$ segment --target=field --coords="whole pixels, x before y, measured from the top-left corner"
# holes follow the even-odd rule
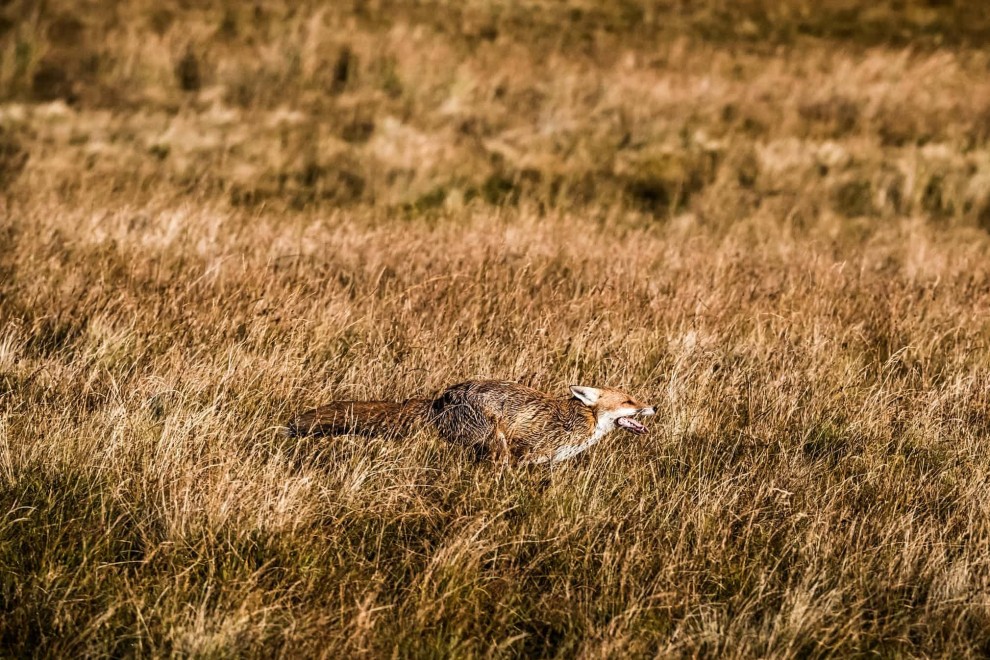
[[[0,656],[647,657],[985,656],[990,650],[990,14],[980,3],[624,0],[300,3],[36,2],[0,2]],[[476,376],[514,379],[562,395],[570,384],[620,387],[658,408],[646,437],[615,433],[590,452],[554,468],[497,468],[433,437],[294,441],[277,433],[291,412],[330,400],[421,397]]]

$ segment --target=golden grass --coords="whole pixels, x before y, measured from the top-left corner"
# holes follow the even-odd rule
[[[925,29],[959,23],[956,10],[909,3],[895,24],[920,27],[909,49],[835,27],[806,28],[798,1],[778,16],[759,3],[743,3],[755,27],[724,34],[717,2],[674,13],[662,3],[626,3],[623,12],[576,1],[561,9],[533,3],[332,7],[170,10],[136,0],[108,13],[55,2],[5,29],[0,75],[8,90],[0,110],[0,639],[3,655],[382,656],[794,656],[851,654],[978,656],[990,650],[990,369],[990,94],[985,53],[964,47],[981,34],[979,20],[939,47]],[[276,432],[291,411],[336,398],[404,398],[472,377],[509,378],[560,393],[571,383],[621,387],[658,408],[645,438],[617,434],[581,457],[551,469],[497,469],[431,437],[289,441]],[[547,27],[565,8],[577,27],[555,41]]]

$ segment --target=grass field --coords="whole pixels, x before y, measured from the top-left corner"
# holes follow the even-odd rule
[[[17,1],[0,4],[0,656],[642,657],[985,656],[990,649],[990,15],[979,3],[942,2],[535,2],[174,3]],[[618,386],[658,408],[647,437],[617,433],[581,457],[552,468],[493,468],[427,434],[403,439],[287,440],[276,431],[291,412],[337,398],[406,398],[476,376],[511,379],[562,394],[570,384]]]

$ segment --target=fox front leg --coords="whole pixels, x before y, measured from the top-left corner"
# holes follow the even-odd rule
[[[506,466],[510,464],[511,460],[511,456],[507,437],[503,429],[496,423],[493,429],[493,437],[491,443],[491,453],[493,461],[499,465]]]

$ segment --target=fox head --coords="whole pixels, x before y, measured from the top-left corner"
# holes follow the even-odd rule
[[[607,432],[619,427],[637,435],[647,433],[647,428],[633,417],[640,415],[647,416],[655,414],[655,408],[644,403],[623,392],[609,388],[599,388],[580,386],[571,386],[570,391],[577,400],[592,410],[597,421],[597,427],[601,430]]]

